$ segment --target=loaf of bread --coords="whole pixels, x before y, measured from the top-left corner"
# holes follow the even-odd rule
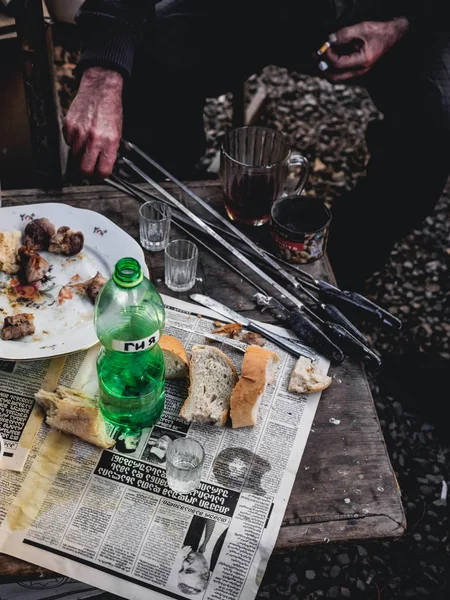
[[[215,347],[197,344],[193,346],[190,358],[190,383],[189,394],[180,411],[180,416],[188,421],[198,421],[209,422],[215,425],[224,425],[227,420],[229,410],[231,393],[238,379],[236,369],[228,357],[221,351]]]
[[[321,391],[325,389],[331,384],[332,378],[324,373],[308,358],[304,357],[300,357],[297,361],[291,375],[288,390],[300,393],[311,393]]]
[[[233,428],[252,426],[256,424],[258,416],[261,400],[268,384],[274,383],[274,369],[275,363],[279,361],[278,355],[272,351],[262,348],[257,345],[250,345],[246,350],[243,361],[241,378],[239,380],[232,393],[230,403],[230,414]]]
[[[177,338],[169,335],[163,334],[159,340],[159,344],[164,354],[165,368],[165,373],[166,379],[183,378],[189,376],[189,365],[187,355],[184,347],[181,341]]]
[[[101,448],[113,447],[116,441],[108,436],[103,418],[94,400],[86,396],[81,391],[58,385],[54,393],[40,389],[35,395],[36,402],[46,411],[46,424],[64,433],[70,434]]]
[[[13,231],[11,232],[0,232],[0,270],[8,274],[14,274],[18,272],[20,268],[17,259],[17,252],[21,236],[21,231]]]

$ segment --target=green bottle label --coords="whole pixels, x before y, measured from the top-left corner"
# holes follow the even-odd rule
[[[135,352],[139,352],[147,350],[151,348],[157,344],[160,338],[160,333],[158,329],[155,333],[148,337],[133,341],[131,340],[126,341],[118,340],[112,340],[112,349],[121,352],[126,353]]]

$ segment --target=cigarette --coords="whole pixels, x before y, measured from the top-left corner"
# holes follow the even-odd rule
[[[321,56],[330,48],[331,44],[329,41],[327,41],[317,50],[316,54],[319,56]]]

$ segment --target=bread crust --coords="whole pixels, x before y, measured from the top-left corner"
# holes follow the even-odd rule
[[[256,421],[253,415],[253,410],[258,401],[259,397],[264,393],[266,386],[266,374],[269,362],[272,359],[274,363],[278,362],[279,358],[277,354],[269,350],[256,345],[250,345],[246,350],[242,367],[242,372],[241,377],[232,392],[230,403],[230,414],[233,428],[237,428],[256,425]],[[268,383],[274,383],[274,375],[271,379]]]
[[[180,378],[188,376],[189,372],[189,363],[186,351],[182,342],[176,337],[165,334],[163,334],[159,341],[159,345],[161,349],[165,352],[173,354],[182,362],[185,368],[185,371],[181,373],[174,376],[168,377],[166,372],[166,378],[171,379]]]
[[[288,390],[292,392],[303,393],[313,393],[325,390],[332,383],[332,378],[326,374],[318,370],[316,365],[308,358],[304,357],[300,357],[295,364],[291,374],[289,383]]]
[[[40,389],[35,395],[36,402],[46,411],[46,424],[64,433],[72,435],[101,448],[109,448],[115,445],[115,440],[107,436],[104,420],[95,402],[80,391],[59,385],[53,393]]]
[[[232,362],[226,354],[214,346],[195,344],[191,349],[189,365],[189,377],[190,381],[188,395],[181,408],[178,416],[188,420],[185,415],[190,402],[190,397],[193,386],[193,379],[192,358],[195,350],[206,348],[217,354],[229,364],[236,383],[238,380],[238,375],[235,367]],[[222,426],[226,424],[228,416],[229,409],[225,409],[222,413],[220,419],[213,424],[217,426]]]
[[[188,359],[187,354],[183,345],[181,341],[176,337],[165,334],[163,334],[158,342],[162,350],[166,350],[174,353],[188,366]]]

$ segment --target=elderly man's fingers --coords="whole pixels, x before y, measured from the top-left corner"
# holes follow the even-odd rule
[[[100,153],[99,148],[92,144],[88,144],[81,158],[80,166],[80,170],[83,176],[91,176],[94,172]]]
[[[110,152],[106,153],[102,151],[99,156],[97,165],[96,169],[96,173],[101,179],[105,179],[107,177],[112,173],[116,158],[117,154],[116,152]]]
[[[350,54],[338,54],[331,47],[327,53],[327,61],[332,68],[338,70],[348,70],[364,68],[368,67],[369,59],[366,55],[365,46],[360,51]]]
[[[80,129],[76,129],[72,137],[72,141],[71,145],[72,153],[76,156],[80,154],[82,152],[86,145],[86,136],[82,134],[79,130]]]
[[[334,83],[340,82],[352,79],[366,74],[370,70],[367,68],[363,68],[363,69],[347,71],[338,73],[327,73],[325,76],[328,80]]]
[[[343,28],[334,33],[330,34],[329,41],[334,44],[347,44],[351,42],[356,38],[360,38],[364,35],[365,29],[365,23],[358,23],[358,24],[346,27]]]

